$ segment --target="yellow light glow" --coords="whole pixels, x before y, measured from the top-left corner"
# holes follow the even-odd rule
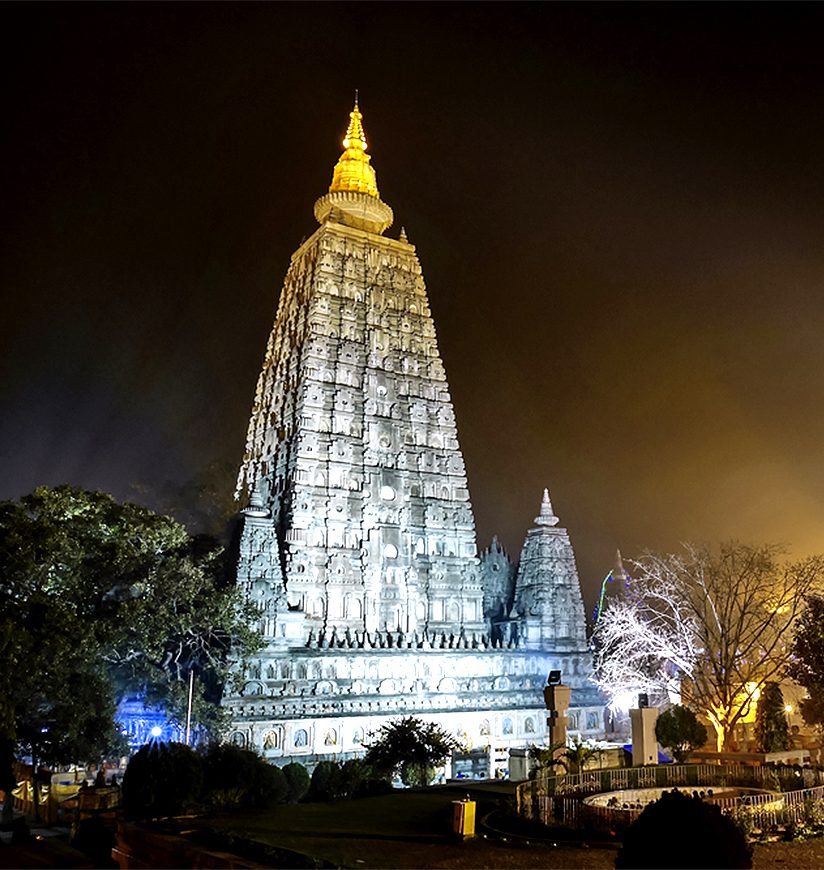
[[[334,169],[332,181],[329,192],[346,191],[365,193],[373,197],[379,197],[374,168],[370,164],[371,157],[366,153],[367,143],[362,121],[362,116],[356,100],[350,116],[350,121],[343,142],[344,151]]]
[[[756,702],[760,699],[761,691],[757,683],[753,682],[746,683],[746,688],[747,694],[751,696],[751,700]]]
[[[750,724],[755,722],[757,708],[757,704],[761,694],[761,690],[757,683],[748,681],[745,685],[745,691],[740,693],[735,697],[734,704],[741,712],[740,722]]]
[[[793,712],[793,707],[791,704],[787,704],[786,706],[785,704],[785,712],[789,714]]]

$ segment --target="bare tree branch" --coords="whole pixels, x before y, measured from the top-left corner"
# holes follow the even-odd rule
[[[764,683],[781,677],[786,671],[792,629],[808,594],[824,580],[824,557],[816,556],[792,564],[779,564],[780,548],[773,546],[756,547],[732,544],[721,546],[717,552],[685,544],[684,553],[665,555],[647,553],[634,564],[636,571],[628,588],[608,602],[595,631],[596,681],[616,706],[639,691],[648,693],[658,702],[680,702],[682,694],[689,705],[704,712],[715,728],[719,750],[737,723],[751,714]]]

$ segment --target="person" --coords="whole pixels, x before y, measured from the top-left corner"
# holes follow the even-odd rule
[[[106,783],[105,771],[102,765],[98,770],[95,778],[94,785],[95,788],[105,787]]]

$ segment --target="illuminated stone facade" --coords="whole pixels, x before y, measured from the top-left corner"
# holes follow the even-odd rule
[[[496,542],[478,559],[472,511],[452,403],[416,252],[403,230],[396,240],[382,234],[392,225],[392,210],[381,201],[356,105],[329,192],[314,204],[319,227],[292,256],[255,396],[237,494],[247,497],[237,581],[261,608],[265,650],[251,666],[242,692],[224,699],[236,725],[232,739],[276,759],[338,757],[357,752],[365,736],[391,718],[410,713],[437,720],[460,735],[468,747],[521,745],[545,738],[546,728],[541,691],[547,671],[558,668],[573,688],[573,731],[601,732],[600,699],[590,682],[583,607],[569,537],[556,527],[547,494],[536,526],[528,535],[516,582],[511,562]]]

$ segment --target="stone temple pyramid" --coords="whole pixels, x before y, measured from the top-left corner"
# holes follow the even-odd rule
[[[559,669],[573,692],[568,728],[589,737],[603,732],[603,703],[592,682],[583,608],[571,540],[554,515],[546,490],[535,527],[528,533],[517,574],[497,540],[478,558],[473,516],[454,412],[417,253],[402,229],[397,239],[383,235],[393,224],[393,211],[380,197],[359,109],[356,101],[328,193],[316,200],[313,212],[320,226],[292,255],[257,385],[238,482],[238,496],[249,503],[243,514],[237,582],[260,608],[265,647],[241,676],[242,689],[223,698],[233,722],[232,741],[259,750],[276,763],[356,757],[366,736],[388,721],[410,713],[440,723],[470,748],[489,748],[502,759],[507,748],[546,740],[546,724],[541,691],[549,670]]]

